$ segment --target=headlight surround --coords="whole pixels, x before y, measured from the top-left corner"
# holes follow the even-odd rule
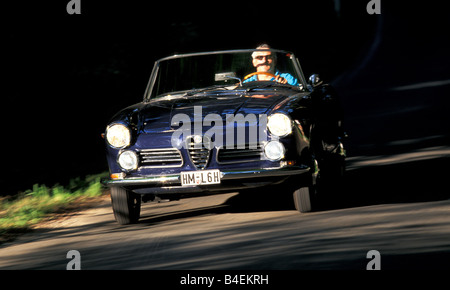
[[[138,158],[137,154],[134,151],[128,150],[120,153],[118,157],[117,161],[121,168],[126,171],[136,170],[138,166]]]
[[[265,145],[264,150],[265,155],[268,159],[272,161],[276,161],[280,160],[284,158],[285,150],[284,146],[281,142],[277,141],[270,141]]]
[[[113,124],[109,126],[108,127],[106,131],[106,139],[107,141],[112,147],[120,149],[129,146],[131,141],[131,134],[129,128],[122,124]]]
[[[270,115],[268,118],[267,126],[271,134],[272,134],[279,137],[283,137],[290,134],[292,131],[292,122],[290,118],[286,115],[282,113],[277,113]]]

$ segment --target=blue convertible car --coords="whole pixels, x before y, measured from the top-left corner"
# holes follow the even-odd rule
[[[111,188],[112,206],[116,220],[121,224],[135,223],[139,220],[141,202],[161,198],[175,200],[186,197],[235,191],[253,193],[257,199],[259,190],[276,190],[276,195],[291,194],[297,211],[306,212],[313,210],[321,192],[321,185],[332,184],[341,177],[344,171],[345,153],[342,142],[342,114],[335,91],[331,86],[323,83],[317,75],[313,75],[306,81],[298,59],[290,51],[261,49],[221,51],[176,55],[156,61],[142,102],[130,106],[117,113],[107,125],[105,135],[107,159],[111,176],[102,182]]]

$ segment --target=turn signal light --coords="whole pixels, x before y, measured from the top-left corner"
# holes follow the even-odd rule
[[[121,179],[125,178],[125,173],[121,172],[122,173],[112,173],[110,176],[111,179]]]

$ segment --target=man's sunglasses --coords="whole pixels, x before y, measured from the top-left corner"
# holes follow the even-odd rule
[[[273,59],[273,56],[271,55],[262,55],[258,56],[255,56],[254,59],[259,60],[263,60],[264,58],[269,59]]]

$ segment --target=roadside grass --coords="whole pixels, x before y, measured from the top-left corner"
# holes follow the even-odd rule
[[[48,187],[45,185],[34,184],[33,188],[20,193],[14,196],[0,197],[0,242],[8,240],[18,234],[29,231],[32,226],[47,218],[53,214],[61,213],[71,210],[76,209],[78,205],[94,200],[103,195],[105,191],[100,182],[101,178],[109,176],[107,172],[87,176],[83,179],[78,177],[70,180],[69,185],[63,186],[57,184],[52,187]]]

